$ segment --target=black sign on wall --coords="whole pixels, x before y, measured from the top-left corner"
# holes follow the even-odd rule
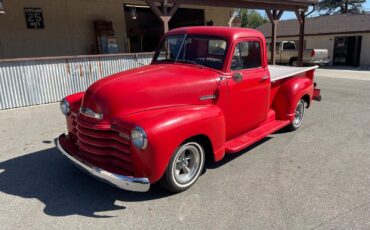
[[[44,29],[44,22],[41,8],[24,8],[25,15],[26,19],[27,28],[30,29]]]

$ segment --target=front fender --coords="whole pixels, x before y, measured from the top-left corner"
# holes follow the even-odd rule
[[[139,126],[143,128],[147,134],[148,138],[148,147],[144,150],[140,150],[132,146],[132,154],[135,170],[141,176],[147,177],[152,184],[157,181],[162,177],[172,155],[178,146],[186,140],[197,135],[204,135],[208,137],[212,145],[214,158],[217,161],[224,157],[225,135],[225,125],[224,116],[221,110],[217,107],[213,105],[197,105],[193,106],[184,106],[146,111],[129,115],[124,118],[124,123],[130,123],[132,127]]]
[[[78,113],[81,105],[84,94],[84,92],[80,92],[78,93],[77,93],[70,95],[64,98],[68,101],[69,105],[70,103],[71,111],[74,113]]]
[[[67,116],[66,117],[67,129],[69,134],[73,133],[74,126],[73,124],[75,121],[76,117],[79,112],[84,94],[84,92],[80,92],[80,93],[73,94],[66,97],[65,98],[68,102],[70,106],[71,110],[71,113]],[[76,139],[75,137],[74,139]]]
[[[271,107],[275,110],[277,119],[282,120],[294,120],[294,113],[297,104],[300,99],[306,95],[308,95],[310,100],[312,98],[313,92],[314,87],[312,79],[302,76],[304,77],[298,77],[290,78],[283,82],[274,99]]]

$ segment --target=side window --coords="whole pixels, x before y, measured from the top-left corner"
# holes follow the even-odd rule
[[[231,70],[242,70],[246,69],[257,68],[262,66],[261,54],[261,50],[260,43],[257,41],[247,41],[245,42],[241,42],[236,45],[235,50],[233,56],[231,67]]]
[[[285,44],[284,42],[283,49],[284,50],[295,50],[296,48],[295,43],[291,42],[286,42]]]

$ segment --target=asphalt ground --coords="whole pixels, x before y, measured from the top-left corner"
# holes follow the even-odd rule
[[[154,185],[148,193],[136,193],[123,191],[97,181],[77,169],[60,154],[54,146],[53,139],[66,130],[64,118],[60,113],[58,104],[45,105],[4,111],[0,111],[0,229],[370,229],[370,80],[370,72],[318,70],[316,80],[322,91],[323,101],[315,104],[307,111],[303,125],[299,130],[290,133],[279,132],[268,137],[251,147],[235,155],[230,155],[220,162],[207,164],[205,172],[192,188],[180,194],[170,195],[158,185]]]

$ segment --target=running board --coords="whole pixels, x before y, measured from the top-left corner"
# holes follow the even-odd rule
[[[286,120],[274,120],[265,124],[264,124],[256,129],[249,132],[231,140],[227,142],[226,143],[226,150],[225,150],[227,154],[239,152],[240,151],[257,142],[270,134],[271,134],[284,127],[290,123],[290,121]]]

